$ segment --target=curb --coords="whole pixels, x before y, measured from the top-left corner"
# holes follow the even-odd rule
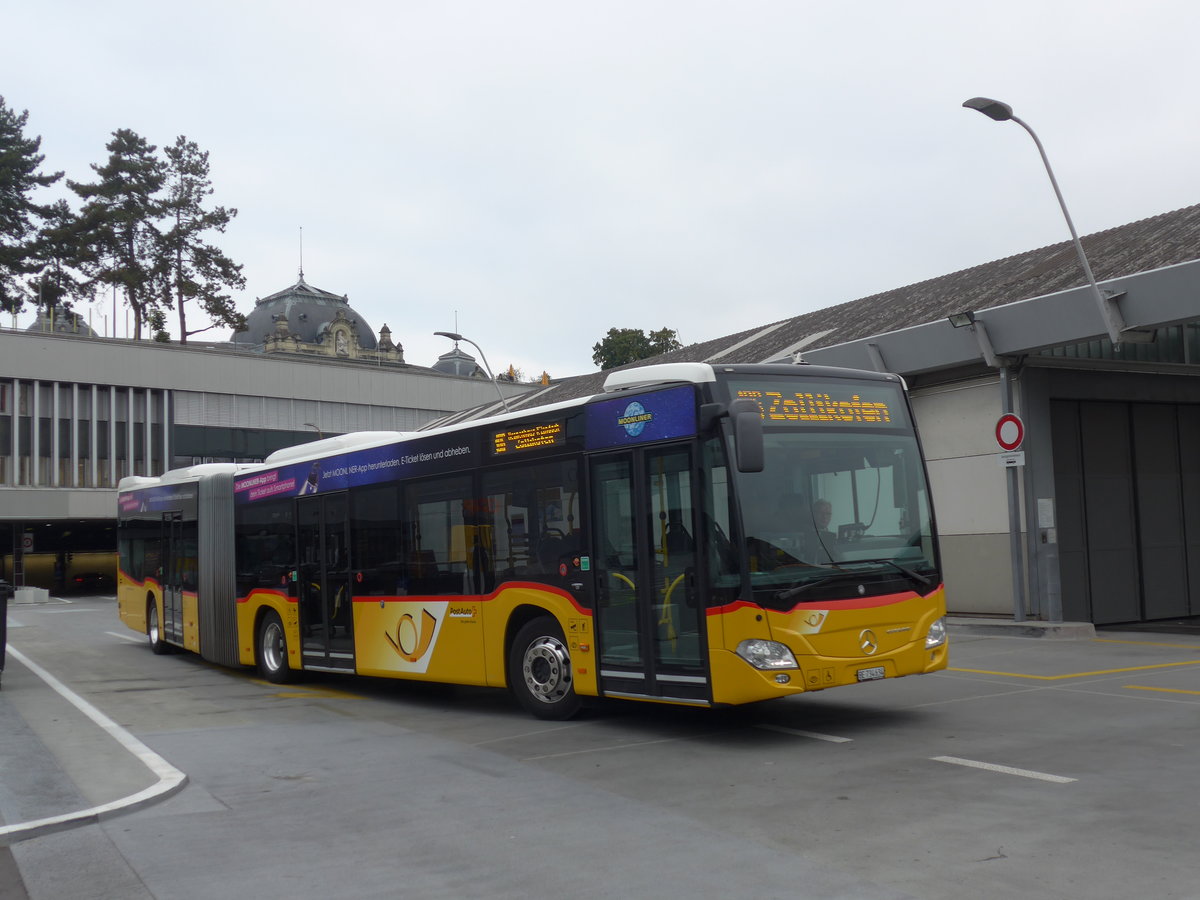
[[[1011,620],[976,617],[962,617],[948,616],[946,622],[951,633],[985,636],[1040,638],[1063,640],[1092,640],[1096,638],[1095,625],[1089,622],[1048,622],[1031,620],[1020,622]]]
[[[85,825],[94,824],[121,814],[138,810],[178,793],[187,783],[187,775],[174,767],[127,731],[40,666],[10,645],[7,652],[105,731],[159,778],[157,783],[136,793],[102,805],[60,815],[0,827],[0,846],[6,846],[32,838]]]

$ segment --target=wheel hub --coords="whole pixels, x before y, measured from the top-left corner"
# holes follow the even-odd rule
[[[272,670],[278,670],[283,664],[283,633],[275,623],[271,621],[265,629],[263,636],[263,654],[267,667]]]
[[[571,675],[569,655],[566,646],[560,641],[551,637],[542,637],[531,643],[525,653],[523,661],[523,672],[525,683],[530,693],[541,701],[547,703],[552,703],[562,698],[569,692],[571,684]]]

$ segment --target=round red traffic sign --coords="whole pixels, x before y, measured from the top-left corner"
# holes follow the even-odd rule
[[[1024,428],[1022,420],[1016,414],[1005,414],[998,419],[995,429],[995,435],[998,445],[1005,451],[1015,451],[1021,446],[1024,436]]]

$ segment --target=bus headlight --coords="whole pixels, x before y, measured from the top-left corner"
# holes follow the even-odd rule
[[[791,650],[783,644],[778,642],[760,639],[749,639],[741,642],[736,649],[736,653],[748,663],[758,669],[770,670],[792,668],[797,668],[798,664]]]
[[[944,618],[939,618],[932,623],[926,636],[925,643],[926,649],[932,649],[942,645],[947,641],[947,631]]]

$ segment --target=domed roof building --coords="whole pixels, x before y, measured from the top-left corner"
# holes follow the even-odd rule
[[[488,378],[487,374],[477,363],[474,357],[462,350],[456,340],[452,350],[440,356],[432,367],[435,371],[458,376]]]
[[[307,284],[301,269],[298,281],[291,287],[257,300],[255,308],[247,317],[247,329],[234,333],[230,341],[236,345],[258,348],[267,353],[282,352],[404,364],[403,348],[391,341],[391,333],[385,323],[376,337],[365,317],[351,307],[346,295],[338,295]]]
[[[67,335],[76,335],[88,337],[99,337],[98,333],[89,326],[78,313],[68,311],[59,313],[48,317],[45,311],[39,309],[35,321],[26,328],[27,332],[53,333]]]

